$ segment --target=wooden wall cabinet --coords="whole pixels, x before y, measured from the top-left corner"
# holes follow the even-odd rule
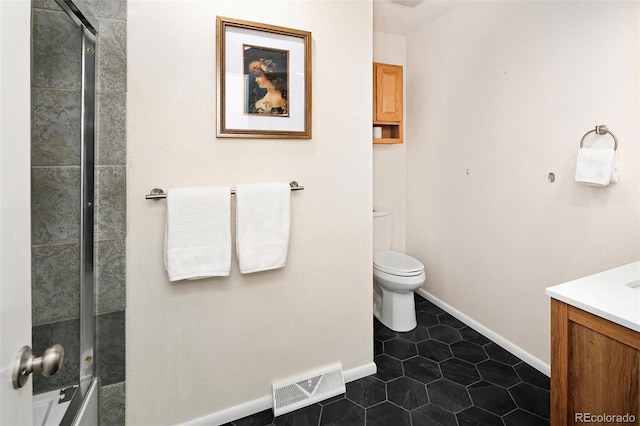
[[[551,424],[555,426],[593,424],[640,425],[640,417],[639,391],[640,385],[640,333],[551,298],[551,341],[552,345],[551,368]]]
[[[373,63],[373,128],[377,127],[381,128],[382,138],[373,138],[373,143],[403,143],[403,66],[378,63]]]

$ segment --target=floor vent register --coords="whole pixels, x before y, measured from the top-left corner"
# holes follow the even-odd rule
[[[341,363],[327,368],[313,372],[303,377],[299,377],[273,384],[272,392],[273,398],[273,407],[274,415],[278,416],[335,396],[346,392],[345,382]]]

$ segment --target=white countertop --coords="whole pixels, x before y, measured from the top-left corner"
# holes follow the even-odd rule
[[[550,287],[546,289],[546,294],[553,298],[636,331],[640,332],[640,281],[640,261],[639,261],[602,272]]]

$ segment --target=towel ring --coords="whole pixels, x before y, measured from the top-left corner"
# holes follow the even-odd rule
[[[613,137],[614,143],[614,151],[618,150],[617,149],[618,143],[616,136],[610,131],[608,129],[606,125],[600,125],[595,127],[595,129],[588,132],[582,137],[580,144],[580,148],[584,147],[583,146],[583,143],[587,135],[591,133],[595,132],[599,135],[604,135],[608,133],[609,134]]]

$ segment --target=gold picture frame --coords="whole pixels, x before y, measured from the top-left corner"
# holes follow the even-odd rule
[[[312,96],[311,89],[311,32],[217,16],[216,20],[217,46],[217,136],[233,138],[260,138],[311,139],[311,128]]]

